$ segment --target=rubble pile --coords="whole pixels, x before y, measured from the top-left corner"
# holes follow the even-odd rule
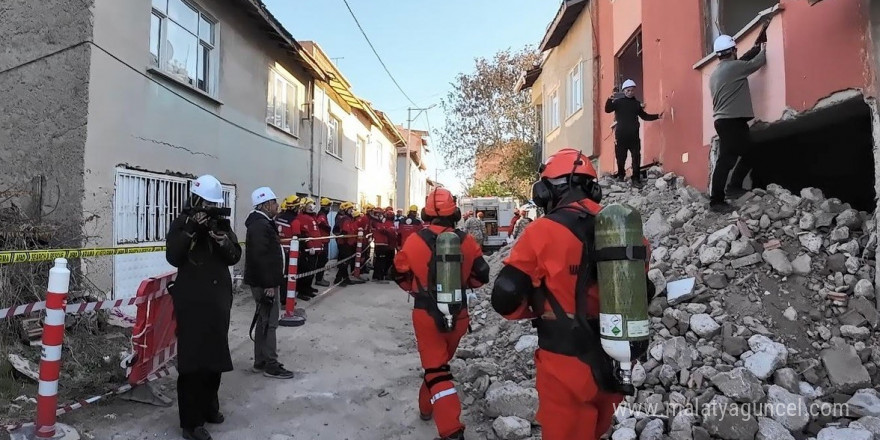
[[[880,323],[875,296],[876,218],[809,187],[796,195],[776,185],[747,193],[736,202],[737,212],[729,216],[709,212],[706,197],[679,178],[653,167],[646,187],[640,190],[605,180],[605,203],[627,203],[642,212],[645,234],[653,244],[650,277],[659,292],[648,307],[653,329],[650,350],[632,372],[638,394],[627,398],[615,414],[612,440],[795,439],[880,439],[880,375],[880,338],[875,331]],[[490,308],[491,284],[477,291],[471,309],[474,334],[464,339],[452,363],[470,425],[488,439],[540,439],[540,428],[534,418],[537,406],[533,354],[538,338],[530,323],[505,321]],[[668,282],[694,277],[693,290],[667,295]],[[506,248],[489,257],[493,280],[510,251]]]

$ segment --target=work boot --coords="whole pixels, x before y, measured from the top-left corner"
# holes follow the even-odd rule
[[[464,430],[461,430],[449,436],[438,438],[435,440],[465,440],[464,434]]]
[[[283,379],[291,379],[294,377],[294,373],[284,368],[279,363],[270,367],[267,367],[263,374],[264,376],[272,378]]]
[[[322,279],[316,282],[315,285],[323,287],[329,287],[330,285],[331,284],[327,281]]]
[[[633,187],[640,189],[644,187],[644,184],[642,180],[640,179],[633,179],[632,182]]]
[[[735,211],[734,207],[726,202],[718,202],[712,201],[714,202],[710,202],[710,210],[717,213],[725,214],[729,214]]]
[[[432,413],[425,414],[420,412],[419,416],[422,421],[430,421],[433,417]]]
[[[189,440],[213,440],[213,439],[209,432],[202,426],[191,429],[193,430],[185,429],[183,431],[183,438]]]
[[[224,415],[222,413],[218,412],[208,417],[206,417],[206,419],[207,423],[214,424],[220,424],[224,423],[225,419]]]

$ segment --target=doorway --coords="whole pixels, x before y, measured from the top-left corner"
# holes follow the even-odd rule
[[[626,44],[616,57],[616,81],[615,86],[620,87],[626,80],[631,79],[636,83],[635,98],[644,103],[643,83],[642,35],[640,27]],[[639,135],[640,139],[644,140],[644,123],[640,124]],[[644,141],[641,144],[641,154],[643,165],[645,161],[645,152]],[[631,157],[627,157],[626,168],[632,169]],[[647,167],[642,167],[643,179],[647,171]],[[623,96],[621,91],[619,96]]]

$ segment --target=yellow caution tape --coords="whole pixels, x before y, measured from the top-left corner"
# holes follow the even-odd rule
[[[0,265],[7,264],[25,263],[53,261],[58,258],[73,259],[93,257],[135,254],[157,252],[164,252],[167,246],[134,246],[129,247],[90,248],[80,249],[59,249],[28,251],[0,251]],[[245,243],[240,243],[243,247]]]

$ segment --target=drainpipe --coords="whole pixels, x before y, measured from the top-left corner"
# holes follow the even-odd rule
[[[316,194],[314,190],[315,164],[315,148],[314,144],[315,140],[315,92],[315,82],[314,79],[309,82],[309,93],[310,101],[309,109],[310,131],[310,155],[309,190],[310,194]],[[318,197],[320,198],[320,189],[319,187]]]

